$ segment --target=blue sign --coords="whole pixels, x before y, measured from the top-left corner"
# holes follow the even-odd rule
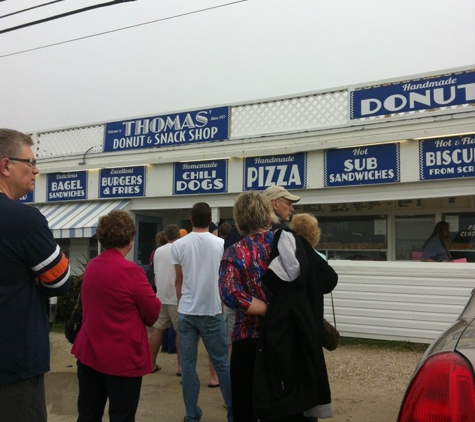
[[[34,190],[30,192],[29,192],[19,199],[19,202],[24,203],[33,203],[34,201]]]
[[[109,123],[105,125],[103,152],[110,152],[134,149],[178,146],[193,143],[224,140],[229,138],[229,106],[216,108],[145,118]]]
[[[79,171],[81,172],[61,173],[47,174],[47,202],[59,201],[82,200],[87,198],[87,171]]]
[[[400,182],[400,163],[399,144],[395,144],[388,144],[360,147],[330,150],[325,151],[324,156],[324,171],[325,187],[330,187],[354,185],[365,185]]]
[[[99,198],[105,198],[139,197],[145,196],[145,185],[146,179],[144,166],[140,166],[138,167],[130,167],[111,169],[103,169],[100,171],[99,182]]]
[[[454,178],[471,177],[475,176],[475,135],[463,135],[450,137],[421,140],[419,142],[420,180],[428,180]]]
[[[298,154],[247,158],[244,160],[243,183],[243,190],[263,190],[272,185],[278,185],[288,189],[302,189],[306,187],[307,153],[296,153]]]
[[[216,160],[210,161],[183,163],[175,163],[173,177],[173,195],[188,194],[219,193],[223,193],[227,192],[227,180],[228,164],[227,160]]]
[[[374,116],[429,109],[475,103],[475,71],[454,74],[436,78],[430,77],[411,81],[352,91],[350,95],[350,119],[355,119]]]

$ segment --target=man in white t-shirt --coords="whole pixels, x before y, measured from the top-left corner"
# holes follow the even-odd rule
[[[201,337],[218,376],[219,384],[227,409],[227,422],[233,422],[231,397],[230,368],[224,322],[218,286],[218,277],[220,262],[223,254],[224,240],[210,233],[208,229],[211,221],[211,210],[208,204],[200,202],[193,205],[191,212],[191,221],[193,229],[187,236],[174,242],[172,246],[172,262],[175,266],[176,276],[175,284],[178,303],[178,320],[177,325],[182,373],[183,396],[186,410],[185,422],[197,422],[201,420],[202,412],[198,405],[200,382],[196,371],[197,351],[198,338]]]
[[[153,259],[153,265],[155,276],[155,283],[157,290],[156,294],[162,304],[159,317],[153,326],[153,330],[150,336],[150,348],[153,368],[152,373],[162,369],[156,362],[157,356],[163,340],[163,336],[166,329],[172,327],[176,330],[177,326],[178,309],[175,284],[175,267],[172,263],[171,252],[173,242],[180,238],[179,227],[173,223],[165,227],[165,236],[168,243],[156,249]],[[176,337],[175,342],[177,346],[177,376],[181,375],[180,357],[178,347],[178,340]]]

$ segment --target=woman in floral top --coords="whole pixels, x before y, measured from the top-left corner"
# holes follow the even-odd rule
[[[225,251],[220,267],[219,282],[221,298],[226,305],[236,311],[236,319],[232,335],[231,377],[234,420],[240,422],[255,421],[252,405],[252,383],[254,364],[260,327],[267,308],[267,303],[270,298],[270,293],[260,280],[267,269],[274,233],[270,231],[271,223],[271,206],[269,201],[258,192],[245,192],[238,196],[234,205],[234,218],[239,230],[245,237],[231,246]]]

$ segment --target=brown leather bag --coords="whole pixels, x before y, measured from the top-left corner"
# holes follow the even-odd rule
[[[340,334],[338,330],[328,321],[324,318],[323,323],[324,329],[323,333],[322,344],[324,348],[330,351],[335,350],[338,346],[340,338]]]

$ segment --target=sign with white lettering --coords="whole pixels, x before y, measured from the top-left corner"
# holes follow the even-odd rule
[[[19,199],[19,202],[24,203],[33,203],[34,201],[34,190],[30,192],[29,192]]]
[[[278,185],[288,189],[302,189],[306,187],[307,153],[296,153],[298,154],[260,157],[252,157],[244,159],[243,190],[254,190],[258,191],[263,190],[272,185]]]
[[[173,175],[173,195],[190,194],[217,193],[226,193],[228,185],[227,182],[228,164],[227,160],[215,160],[210,161],[183,163],[175,163]]]
[[[108,123],[105,126],[103,151],[108,152],[146,148],[178,146],[193,143],[224,140],[229,138],[229,107],[220,107],[209,109],[145,118]]]
[[[145,185],[146,179],[144,166],[140,166],[138,167],[131,167],[112,169],[103,169],[100,171],[99,182],[99,197],[102,198],[135,197],[145,196]]]
[[[360,88],[350,92],[350,119],[357,119],[366,117],[421,110],[475,103],[475,70],[436,78],[431,77],[399,83],[392,84],[371,88]]]
[[[475,135],[463,135],[450,137],[421,140],[419,142],[420,180],[446,179],[450,178],[475,177]]]
[[[87,171],[79,171],[79,172],[47,174],[47,201],[49,202],[58,201],[87,199]]]
[[[351,148],[328,150],[324,152],[324,171],[325,187],[332,187],[354,185],[364,185],[400,182],[400,164],[399,143],[394,144],[388,144]]]

